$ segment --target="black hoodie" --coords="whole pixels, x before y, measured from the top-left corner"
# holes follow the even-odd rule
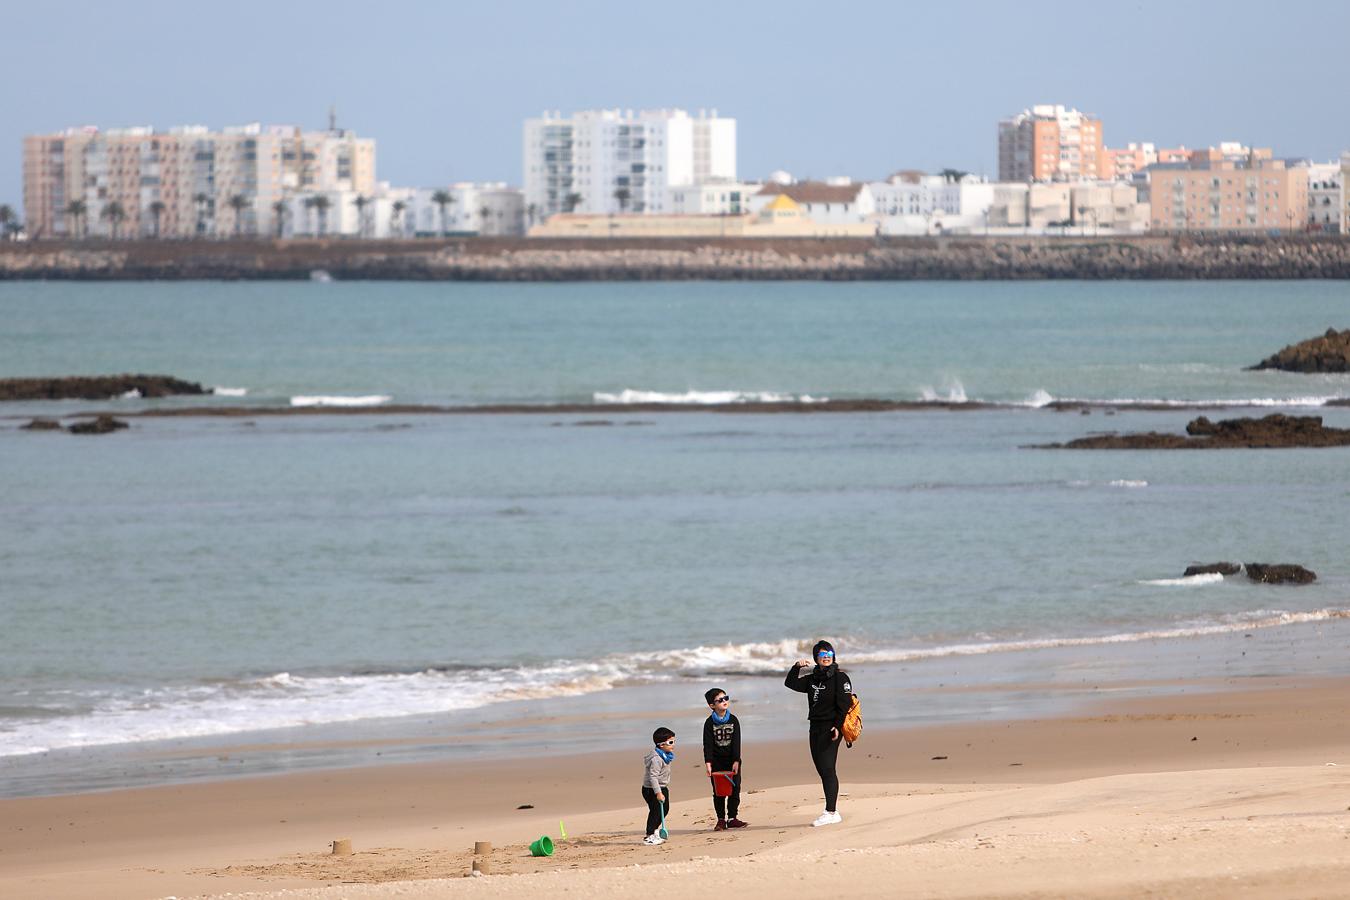
[[[812,668],[801,667],[795,663],[789,670],[784,682],[788,688],[808,695],[808,720],[812,723],[827,723],[832,727],[841,728],[851,705],[852,685],[848,674],[838,669],[836,656],[836,663],[827,667],[817,665]],[[813,651],[813,659],[821,648],[832,649],[828,643],[821,641]]]

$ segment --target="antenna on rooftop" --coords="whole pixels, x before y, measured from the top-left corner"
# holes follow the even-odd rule
[[[337,131],[337,127],[336,110],[335,105],[330,105],[329,112],[329,124],[328,129],[331,133]]]

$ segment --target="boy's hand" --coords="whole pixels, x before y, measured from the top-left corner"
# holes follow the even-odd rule
[[[665,796],[663,792],[658,791],[655,796],[658,802],[665,802]]]
[[[705,766],[707,773],[710,778],[712,777],[713,770],[711,762],[705,762]]]
[[[732,772],[734,776],[739,774],[739,765],[741,764],[737,761],[732,763]]]
[[[814,663],[810,660],[806,659],[802,659],[797,662],[796,665],[799,668],[810,668],[814,667]]]

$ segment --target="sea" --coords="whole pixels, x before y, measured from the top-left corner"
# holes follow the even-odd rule
[[[1350,324],[1350,282],[1179,282],[467,284],[362,282],[0,283],[0,378],[150,372],[202,382],[210,396],[0,403],[0,796],[54,794],[346,765],[644,747],[653,727],[700,728],[707,687],[730,690],[751,737],[795,736],[805,727],[801,697],[781,687],[786,668],[822,636],[833,641],[874,728],[1051,714],[1102,700],[1273,678],[1350,675],[1350,448],[1204,451],[1065,451],[1035,447],[1103,431],[1182,431],[1190,418],[1294,413],[1350,428],[1350,408],[1324,405],[1350,395],[1350,377],[1246,370],[1283,346]],[[1189,563],[1298,562],[1319,575],[1306,587],[1258,585],[1241,576],[1181,576]],[[103,437],[21,430],[33,416],[71,417],[94,410],[126,415],[130,428]],[[813,412],[823,401],[867,398],[930,402],[889,412]],[[253,409],[242,415],[138,416],[139,411]],[[752,400],[779,404],[779,412],[736,410]],[[402,409],[409,403],[457,409],[423,415]],[[1053,403],[1090,401],[1086,412]]]

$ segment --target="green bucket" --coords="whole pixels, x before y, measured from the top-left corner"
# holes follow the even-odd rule
[[[529,845],[532,856],[539,857],[547,857],[552,856],[554,849],[554,845],[551,839],[547,834],[539,838]]]

